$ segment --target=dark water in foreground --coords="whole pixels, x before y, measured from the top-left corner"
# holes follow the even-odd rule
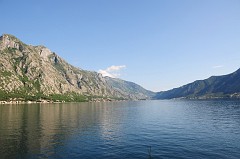
[[[152,150],[151,155],[153,159],[162,158],[212,158],[216,159],[227,158],[240,158],[240,101],[139,101],[135,102],[120,102],[98,103],[61,104],[27,105],[0,105],[0,158],[101,158],[130,158],[145,159],[149,158],[148,150],[150,145]]]

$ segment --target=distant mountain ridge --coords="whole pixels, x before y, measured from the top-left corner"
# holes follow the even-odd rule
[[[34,97],[35,99],[45,97],[49,97],[59,99],[63,99],[65,95],[69,101],[76,101],[80,98],[86,101],[90,99],[88,97],[130,99],[143,99],[141,98],[149,99],[150,97],[147,90],[144,95],[145,89],[138,87],[131,88],[131,91],[124,87],[125,90],[115,87],[117,82],[115,79],[107,78],[96,72],[88,71],[77,68],[69,64],[55,53],[43,46],[32,46],[24,43],[12,35],[4,34],[0,37],[0,98],[4,99],[17,98]],[[139,96],[139,94],[133,92],[138,92],[140,88],[143,96]],[[108,81],[115,81],[114,85],[110,85],[114,83]],[[123,82],[119,80],[122,85],[125,82]]]
[[[145,89],[139,85],[135,83],[123,80],[116,78],[105,77],[106,82],[112,87],[120,92],[128,94],[129,98],[132,98],[137,97],[139,99],[150,99],[155,96],[156,93],[153,92]]]
[[[198,99],[225,98],[240,98],[240,69],[238,69],[238,70],[230,74],[221,76],[213,76],[207,79],[203,80],[198,80],[192,83],[190,83],[181,87],[172,89],[167,91],[158,92],[155,97],[152,98],[157,99],[163,99],[184,98]]]

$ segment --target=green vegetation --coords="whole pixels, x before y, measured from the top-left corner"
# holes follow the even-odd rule
[[[4,77],[8,77],[12,75],[13,74],[9,71],[2,71],[4,72],[0,72],[0,75]]]
[[[21,61],[23,64],[26,62],[27,56],[23,55],[23,56],[11,59],[13,60],[13,67],[16,73],[17,73],[17,68],[20,64]],[[22,73],[23,72],[27,72],[26,71],[27,68],[21,68]]]
[[[56,102],[81,102],[94,101],[94,99],[114,100],[125,100],[124,98],[112,97],[95,96],[87,95],[81,95],[76,93],[62,94],[52,94],[48,96],[41,93],[38,93],[33,96],[27,94],[26,90],[22,89],[22,90],[9,93],[0,90],[0,101],[8,101],[12,100],[21,101],[37,101],[44,100]]]
[[[104,96],[100,96],[88,95],[87,97],[89,101],[91,101],[95,99],[101,99],[108,100],[106,99],[115,100],[127,100],[127,99],[122,97],[118,97]]]
[[[35,87],[39,93],[40,91],[41,85],[39,79],[38,79],[34,82],[33,83],[33,87]]]
[[[6,48],[5,52],[7,52],[13,54],[15,53],[17,49],[16,48],[12,48],[8,47],[10,48]]]
[[[25,91],[24,93],[25,90],[22,90],[9,93],[4,91],[0,90],[0,101],[9,101],[15,99],[13,100],[24,101],[33,101],[46,100],[56,102],[63,102],[61,101],[68,102],[84,102],[88,101],[88,98],[85,96],[74,93],[66,94],[52,94],[48,96],[41,94],[43,93],[38,93],[33,96],[32,95],[28,95]]]
[[[65,75],[66,71],[62,65],[58,63],[55,63],[54,66],[58,71],[64,73]]]
[[[49,99],[56,102],[57,101],[73,102],[84,102],[88,101],[88,98],[85,96],[79,94],[73,93],[69,93],[71,94],[53,94],[48,97]]]
[[[8,101],[14,99],[18,100],[19,101],[36,101],[40,99],[45,99],[46,97],[42,94],[38,93],[33,96],[27,94],[26,91],[27,90],[22,89],[22,90],[11,92],[7,92],[0,90],[0,100],[3,101]]]
[[[23,76],[19,76],[20,81],[21,80],[24,85],[27,84],[25,83],[29,81],[29,79],[28,78],[24,73]]]
[[[0,91],[0,100],[8,100],[9,98],[8,94],[5,92],[1,90]]]
[[[65,75],[66,71],[63,65],[58,62],[58,58],[54,52],[53,54],[52,54],[48,56],[49,60],[53,61],[54,62],[53,66],[60,72],[64,73]]]

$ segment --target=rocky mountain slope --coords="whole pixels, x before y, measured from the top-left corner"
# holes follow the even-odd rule
[[[89,100],[84,97],[106,97],[128,99],[139,99],[139,96],[132,94],[130,95],[128,91],[124,91],[117,89],[113,86],[111,86],[111,82],[107,82],[105,78],[99,73],[79,69],[69,64],[55,53],[43,46],[32,46],[24,43],[12,35],[5,34],[0,37],[0,96],[2,99],[13,98],[20,98],[33,97],[37,98],[48,97],[55,97],[60,99],[64,96],[68,96],[70,100],[80,97]]]
[[[155,99],[162,99],[183,98],[205,99],[212,98],[240,98],[240,69],[230,74],[221,76],[213,76],[207,79],[203,80],[199,80],[181,87],[177,88],[167,91],[160,92],[156,94]]]
[[[133,99],[137,97],[137,99],[150,99],[154,96],[157,95],[153,92],[145,89],[144,88],[137,84],[132,82],[126,81],[116,78],[104,77],[108,84],[111,86],[116,90],[117,90],[123,94],[125,94],[129,96],[127,97]]]

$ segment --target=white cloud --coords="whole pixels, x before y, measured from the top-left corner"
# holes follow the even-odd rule
[[[109,67],[106,69],[109,73],[110,72],[117,71],[122,69],[127,67],[124,65],[116,66],[114,65]]]
[[[217,65],[212,67],[214,69],[216,69],[224,67],[223,65]]]
[[[124,65],[117,66],[113,65],[109,67],[104,70],[101,70],[101,69],[97,72],[100,73],[104,76],[113,77],[111,78],[116,78],[120,76],[121,74],[119,72],[120,70],[126,68],[126,66]]]

